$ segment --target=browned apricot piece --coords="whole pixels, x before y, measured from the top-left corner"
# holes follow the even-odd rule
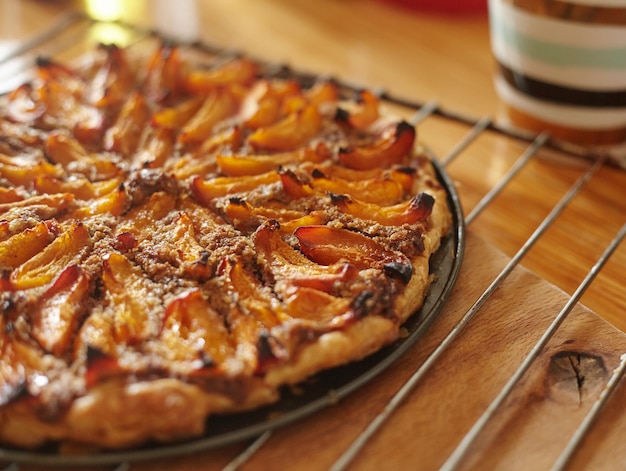
[[[269,328],[279,324],[286,319],[283,312],[276,304],[276,300],[271,297],[262,287],[260,282],[253,273],[246,269],[239,260],[233,267],[229,275],[231,294],[237,293],[238,303],[247,314],[253,316],[262,327]]]
[[[34,338],[42,347],[46,351],[61,357],[70,347],[72,340],[81,321],[86,308],[84,299],[88,294],[90,283],[88,277],[78,265],[71,265],[64,269],[52,284],[40,298],[38,303],[34,310],[31,318],[32,334]]]
[[[350,298],[345,298],[337,297],[322,291],[308,287],[298,287],[292,291],[285,301],[289,313],[293,318],[308,320],[326,327],[332,326],[339,327],[346,316],[350,311]]]
[[[16,190],[15,188],[10,188],[0,187],[0,204],[7,203],[11,203],[19,201],[24,199]]]
[[[83,224],[75,223],[65,232],[60,235],[50,243],[41,251],[22,264],[12,273],[10,278],[12,286],[16,289],[27,289],[48,284],[65,268],[78,262],[83,254],[90,250],[91,244],[91,238],[88,231]]]
[[[290,199],[296,199],[306,197],[311,195],[315,192],[310,184],[302,182],[296,174],[291,169],[280,169],[278,172],[280,176],[281,183],[284,191]]]
[[[386,270],[391,275],[396,275],[406,282],[412,276],[412,266],[410,261],[404,254],[387,249],[372,239],[362,234],[345,229],[320,225],[316,226],[306,226],[297,229],[293,234],[298,238],[302,252],[310,259],[323,265],[331,265],[345,260],[360,269],[376,267]]]
[[[187,213],[182,212],[176,221],[172,236],[176,243],[178,257],[181,262],[183,272],[195,279],[206,279],[211,275],[210,268],[207,264],[207,253],[203,247],[199,244],[195,237],[195,228],[191,218]]]
[[[123,371],[118,362],[118,359],[113,355],[115,351],[114,348],[107,349],[107,353],[92,345],[87,343],[86,350],[85,388],[89,389],[106,379],[119,374]],[[102,319],[93,318],[89,318],[85,327],[91,328],[93,332],[93,326],[98,324],[98,319],[101,323]],[[99,326],[103,331],[107,326]]]
[[[218,154],[216,160],[222,172],[228,176],[235,176],[256,175],[278,169],[280,167],[293,163],[310,161],[311,162],[319,162],[327,157],[323,154],[324,150],[316,148],[305,147],[296,151],[290,152],[284,152],[272,154],[252,155]]]
[[[420,193],[408,201],[392,206],[386,207],[370,203],[366,203],[352,198],[345,195],[331,195],[331,201],[344,212],[365,220],[371,220],[386,226],[397,226],[405,224],[412,224],[425,221],[431,214],[434,203],[434,198],[430,195],[426,193]]]
[[[326,103],[333,103],[340,99],[340,92],[339,87],[336,81],[325,79],[323,80],[319,80],[310,88],[305,91],[304,94],[309,101],[314,104],[319,105]]]
[[[281,99],[268,80],[258,80],[252,87],[243,99],[242,105],[239,113],[244,125],[250,129],[256,129],[273,124],[281,117]]]
[[[292,210],[285,208],[273,207],[269,208],[261,207],[254,207],[244,200],[240,198],[231,198],[224,209],[227,219],[237,228],[245,232],[256,230],[262,223],[270,219],[278,221],[280,225],[279,231],[284,234],[291,234],[298,227],[303,225],[320,224],[324,222],[325,218],[322,211],[316,211],[306,214],[301,211]]]
[[[94,155],[90,155],[82,144],[71,136],[62,132],[53,132],[49,136],[45,143],[45,152],[49,159],[63,167],[67,173],[78,173],[83,175],[92,181],[112,178],[120,174],[120,170],[116,164],[107,158],[101,157]]]
[[[12,209],[34,206],[45,206],[49,207],[48,217],[53,217],[61,213],[65,210],[71,207],[75,199],[72,194],[62,193],[51,195],[38,195],[27,198],[11,203],[4,203],[0,204],[0,215]]]
[[[62,180],[49,175],[40,175],[35,178],[34,187],[39,193],[55,194],[60,193],[66,193],[74,195],[77,199],[88,200],[100,197],[113,191],[121,185],[122,179],[118,177],[93,183],[85,177],[80,177],[76,176],[68,180]]]
[[[165,348],[164,357],[171,361],[187,361],[194,362],[198,367],[217,366],[221,364],[226,360],[235,356],[235,348],[223,318],[212,308],[207,299],[203,297],[199,290],[193,290],[178,297],[166,307],[164,320],[160,338]]]
[[[415,128],[403,120],[398,123],[393,123],[386,126],[381,132],[377,140],[371,144],[357,147],[340,149],[338,157],[339,161],[347,167],[359,170],[365,170],[380,167],[389,167],[402,164],[404,160],[410,153],[413,148],[416,135]]]
[[[178,137],[179,142],[183,144],[198,143],[203,141],[213,133],[213,129],[218,123],[234,114],[237,107],[236,99],[228,88],[219,88],[210,91],[201,106],[198,110],[182,129]]]
[[[395,204],[403,200],[404,190],[401,184],[391,178],[385,177],[377,177],[370,179],[352,181],[344,180],[337,178],[329,178],[314,172],[310,185],[315,190],[337,194],[346,194],[358,200],[383,206],[387,206]]]
[[[129,198],[127,193],[123,184],[120,184],[115,190],[93,200],[87,205],[81,207],[71,212],[69,216],[78,219],[99,214],[109,213],[113,215],[118,216],[125,212],[129,204]]]
[[[123,255],[115,253],[109,253],[103,262],[103,270],[102,275],[104,294],[110,306],[112,323],[111,327],[115,339],[118,344],[132,344],[156,336],[160,329],[160,320],[155,313],[159,302],[152,293],[153,288],[140,270],[132,265]]]
[[[0,176],[16,186],[22,186],[27,187],[33,183],[37,175],[46,175],[58,177],[62,174],[61,169],[43,160],[38,160],[35,162],[24,162],[23,165],[19,162],[6,157],[0,154]]]
[[[12,236],[6,240],[0,243],[0,270],[12,269],[16,268],[43,250],[57,235],[57,227],[53,222],[38,222],[34,227],[26,229]]]
[[[117,152],[127,157],[133,154],[137,148],[143,132],[144,124],[150,115],[150,110],[145,98],[141,93],[135,92],[128,99],[124,104],[113,125],[105,133],[103,144],[106,150]]]
[[[164,107],[159,109],[152,115],[151,122],[152,126],[161,128],[180,129],[187,123],[200,108],[204,101],[204,97],[194,96],[183,101],[171,107]]]
[[[99,44],[96,51],[99,61],[92,79],[88,81],[88,86],[85,92],[87,102],[102,108],[108,108],[117,106],[127,97],[130,91],[135,86],[135,77],[127,62],[123,49],[113,44]]]
[[[186,78],[186,89],[192,93],[205,93],[218,87],[234,84],[241,84],[246,85],[251,83],[257,76],[259,71],[258,66],[254,61],[239,57],[209,69],[197,69],[190,72]]]
[[[158,50],[154,53],[149,62],[146,76],[144,80],[142,90],[146,97],[153,102],[161,104],[176,100],[184,91],[187,78],[185,68],[179,50],[175,45],[162,43]]]
[[[248,137],[247,141],[249,145],[258,150],[259,149],[277,151],[287,151],[294,150],[308,143],[319,131],[322,125],[322,117],[316,105],[310,104],[299,110],[292,113],[270,126],[259,128]]]
[[[365,129],[377,121],[380,115],[379,112],[379,101],[378,97],[368,90],[362,90],[359,93],[354,107],[348,110],[342,110],[337,113],[336,119],[341,122],[345,122],[355,129]]]
[[[159,168],[163,166],[174,151],[175,145],[175,130],[167,128],[158,128],[149,136],[139,152],[134,156],[133,161],[143,168]]]
[[[219,177],[206,180],[201,177],[194,178],[191,185],[192,192],[195,197],[204,204],[208,204],[215,198],[241,192],[252,190],[260,186],[274,183],[280,180],[279,174],[275,171],[257,175],[245,177]]]
[[[293,287],[307,287],[330,293],[334,290],[338,283],[344,283],[354,279],[358,271],[355,266],[340,260],[327,266],[323,266],[309,259],[293,248],[282,239],[278,226],[275,222],[269,221],[257,229],[253,237],[255,248],[269,263],[273,274],[277,281],[276,289],[280,291],[291,292]]]
[[[46,110],[46,106],[39,100],[41,93],[30,83],[25,83],[10,92],[8,96],[7,117],[12,121],[23,123],[34,123],[42,117]]]

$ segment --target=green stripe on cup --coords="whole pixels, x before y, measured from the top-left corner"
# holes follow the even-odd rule
[[[588,48],[572,46],[539,40],[520,33],[510,28],[497,18],[491,17],[491,34],[494,35],[494,40],[498,38],[506,43],[512,49],[529,58],[558,66],[567,67],[595,68],[604,69],[619,69],[626,68],[626,47],[602,48],[594,48],[591,44]],[[592,44],[593,39],[589,38]]]

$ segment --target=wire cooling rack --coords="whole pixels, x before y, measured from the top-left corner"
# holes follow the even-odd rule
[[[568,263],[568,251],[581,250],[576,246],[563,248],[563,253],[546,252],[542,247],[554,234],[570,231],[568,221],[577,215],[577,205],[589,187],[598,192],[599,179],[609,157],[568,148],[553,142],[547,134],[527,134],[503,128],[488,118],[478,119],[457,114],[433,102],[417,103],[381,90],[378,94],[385,105],[405,113],[423,136],[444,128],[448,138],[445,143],[428,143],[428,149],[458,184],[462,202],[468,209],[464,219],[469,231],[479,236],[507,255],[507,264],[491,277],[488,285],[455,322],[386,404],[338,456],[330,467],[334,471],[349,469],[407,399],[431,373],[436,364],[464,332],[491,297],[498,296],[499,288],[520,265],[529,267],[541,275],[542,263],[557,264],[570,274],[565,280],[547,280],[567,292],[566,302],[550,321],[528,351],[520,358],[503,385],[485,402],[481,413],[448,454],[440,469],[448,471],[464,468],[476,442],[520,383],[588,290],[625,290],[626,282],[617,287],[603,285],[601,271],[608,265],[623,273],[624,248],[622,243],[626,235],[626,215],[617,210],[616,219],[604,232],[612,235],[581,242],[593,258],[588,266],[574,270]],[[83,39],[102,24],[73,13],[63,18],[46,31],[21,44],[0,58],[0,93],[7,91],[27,78],[31,59],[38,55],[76,57],[91,46]],[[626,354],[612,352],[618,359],[616,366],[606,377],[598,393],[554,460],[550,468],[557,471],[566,469],[614,395],[626,370]],[[274,431],[270,429],[233,453],[223,470],[233,471],[246,466],[266,447]],[[553,186],[554,197],[544,201],[519,201],[516,189],[528,184]],[[306,83],[317,76],[297,72],[278,64],[265,64],[273,73],[294,76]],[[150,37],[155,33],[117,24],[127,32],[128,44]],[[618,303],[592,306],[599,313],[626,316],[626,307]],[[512,217],[529,235],[521,240],[512,239],[505,229]],[[465,169],[471,167],[481,169],[483,177],[480,182],[465,182]],[[142,464],[121,461],[105,468],[115,471],[128,471]],[[0,465],[7,471],[28,470],[30,465],[10,461]],[[227,55],[233,52],[202,44],[195,47]],[[351,84],[341,84],[350,90]]]

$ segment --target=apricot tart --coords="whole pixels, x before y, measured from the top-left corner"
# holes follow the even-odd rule
[[[212,415],[245,411],[280,400],[281,386],[296,384],[321,371],[361,359],[398,338],[403,323],[420,308],[430,284],[429,260],[452,225],[446,190],[439,182],[429,159],[417,150],[415,128],[402,119],[389,117],[375,94],[363,89],[348,97],[333,80],[320,80],[308,87],[296,80],[263,74],[259,64],[242,56],[201,62],[180,46],[163,43],[144,57],[112,45],[99,46],[82,61],[64,65],[49,59],[38,59],[34,79],[2,97],[0,119],[0,440],[12,446],[31,448],[51,442],[113,448],[136,446],[150,441],[169,442],[203,435]]]

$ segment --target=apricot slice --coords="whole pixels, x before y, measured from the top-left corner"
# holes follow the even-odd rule
[[[40,252],[23,263],[11,274],[10,279],[12,286],[16,289],[27,289],[45,285],[53,280],[65,268],[78,262],[83,254],[91,248],[91,238],[88,231],[82,223],[75,223],[65,232],[60,235],[50,243]]]
[[[379,111],[379,101],[378,97],[368,90],[363,90],[359,92],[354,108],[353,106],[350,110],[338,109],[336,119],[340,122],[345,122],[355,129],[364,129],[376,122],[380,116]]]
[[[206,180],[201,177],[194,178],[191,186],[192,192],[196,198],[204,204],[208,204],[215,198],[241,192],[252,190],[260,186],[274,183],[280,180],[279,174],[274,171],[247,177],[218,177]]]
[[[354,279],[359,271],[353,265],[340,260],[324,266],[312,261],[294,249],[282,239],[276,223],[269,221],[257,229],[253,237],[255,248],[268,262],[273,274],[277,281],[277,290],[291,291],[290,287],[307,287],[330,293],[334,291],[338,283],[345,283]]]
[[[347,167],[359,170],[365,170],[380,167],[389,167],[402,164],[405,158],[410,154],[413,147],[416,135],[415,128],[405,121],[401,121],[398,123],[393,123],[386,126],[381,132],[379,136],[373,143],[366,145],[340,149],[338,157],[339,161]]]
[[[214,128],[218,123],[232,115],[236,111],[237,103],[233,95],[228,88],[219,88],[210,91],[201,106],[198,110],[182,129],[177,140],[183,144],[197,143],[203,141],[212,134]]]
[[[26,229],[12,236],[6,240],[0,243],[0,269],[6,270],[16,268],[43,250],[57,235],[57,226],[51,222],[42,222],[37,223],[34,227]]]
[[[310,104],[301,109],[292,113],[273,124],[269,126],[259,128],[248,137],[247,141],[249,145],[258,150],[261,149],[275,151],[287,151],[294,150],[306,144],[320,131],[322,124],[322,117],[316,105]]]
[[[329,266],[342,261],[350,263],[360,269],[375,268],[384,269],[388,274],[397,276],[406,282],[411,278],[413,270],[410,260],[401,253],[387,249],[372,239],[362,234],[345,229],[318,225],[301,227],[294,232],[299,241],[301,251],[310,259],[317,263]]]
[[[365,220],[371,220],[386,226],[399,226],[405,224],[412,224],[425,221],[431,214],[434,203],[434,198],[430,195],[426,193],[420,193],[408,201],[392,206],[384,207],[379,205],[363,202],[349,197],[345,195],[331,195],[331,202],[337,206],[344,212]]]
[[[175,99],[179,97],[184,91],[186,79],[185,71],[179,49],[175,45],[168,43],[162,43],[158,49],[152,56],[148,64],[148,70],[142,86],[143,92],[148,99],[156,103],[162,104]]]
[[[103,44],[98,44],[96,53],[100,60],[96,70],[93,73],[93,78],[88,81],[88,87],[85,93],[87,102],[101,108],[108,108],[117,106],[125,100],[134,85],[134,76],[128,64],[123,50],[114,44]]]
[[[235,347],[222,317],[212,308],[207,299],[203,297],[199,290],[193,290],[178,297],[167,305],[165,312],[165,318],[160,336],[165,348],[164,357],[171,361],[192,361],[199,367],[215,367],[235,356]]]
[[[152,293],[154,289],[150,285],[148,280],[139,269],[133,266],[124,255],[110,252],[104,260],[102,275],[104,294],[109,303],[111,311],[112,330],[117,343],[130,345],[155,336],[160,331],[160,320],[154,312],[157,308],[157,300]]]
[[[62,271],[53,283],[39,299],[31,317],[32,335],[45,351],[50,352],[57,356],[64,354],[71,347],[71,342],[82,319],[83,314],[87,307],[83,301],[88,294],[90,283],[88,277],[78,265],[70,265]]]
[[[128,99],[124,104],[113,125],[106,131],[103,142],[104,148],[110,151],[118,152],[127,157],[133,154],[136,150],[139,144],[144,128],[144,124],[150,115],[150,110],[145,98],[141,93],[135,92]]]
[[[82,174],[92,181],[103,179],[109,179],[119,175],[120,170],[115,163],[107,159],[96,156],[90,155],[82,144],[77,140],[65,133],[59,132],[53,132],[49,136],[45,143],[45,150],[46,154],[50,160],[62,166],[70,174],[75,173]]]
[[[403,200],[404,193],[403,185],[388,177],[377,177],[369,179],[350,181],[337,178],[329,178],[320,173],[314,172],[310,185],[315,190],[337,194],[346,194],[358,200],[383,206],[387,206],[395,204]]]
[[[34,182],[34,187],[38,192],[50,194],[65,193],[72,194],[76,199],[88,200],[100,197],[115,190],[122,182],[121,178],[113,178],[93,183],[86,178],[77,176],[67,180],[62,180],[50,175],[38,175]]]
[[[244,85],[249,84],[256,78],[259,71],[258,66],[255,62],[245,58],[240,57],[228,61],[208,69],[197,69],[192,71],[187,75],[185,83],[187,91],[194,93],[205,93],[218,87],[234,84],[240,84]]]

